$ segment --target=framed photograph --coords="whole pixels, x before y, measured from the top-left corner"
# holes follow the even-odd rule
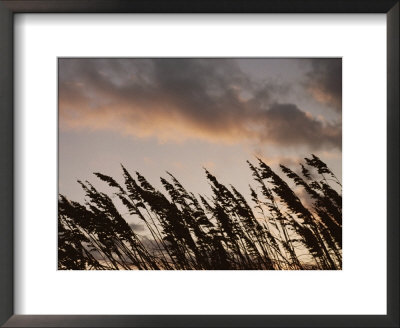
[[[399,1],[334,1],[233,2],[88,1],[4,1],[0,1],[1,145],[0,298],[0,323],[6,327],[103,327],[196,326],[269,327],[398,327],[399,189]]]

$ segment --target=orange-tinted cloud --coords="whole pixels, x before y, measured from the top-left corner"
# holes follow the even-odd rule
[[[182,142],[187,139],[199,139],[215,142],[235,143],[243,140],[289,146],[304,145],[314,149],[341,147],[341,124],[323,122],[292,104],[275,103],[273,95],[273,86],[256,84],[242,72],[234,60],[220,59],[59,59],[59,104],[60,124],[61,128],[75,128],[111,130],[141,138],[148,137],[157,137],[161,142],[168,141]]]
[[[342,109],[342,60],[339,58],[327,58],[325,59],[311,59],[311,65],[312,69],[307,75],[308,79],[305,83],[307,89],[316,100],[321,103],[330,106],[340,113]]]

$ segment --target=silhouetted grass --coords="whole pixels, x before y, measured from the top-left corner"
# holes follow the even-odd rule
[[[224,186],[209,172],[205,170],[206,177],[212,189],[212,197],[197,196],[186,190],[172,174],[168,173],[168,179],[160,178],[166,193],[155,189],[143,176],[136,172],[135,178],[122,166],[124,184],[120,185],[113,178],[99,173],[94,174],[116,191],[110,196],[97,190],[88,182],[79,182],[87,195],[85,204],[69,201],[65,196],[59,195],[58,236],[58,268],[78,270],[92,269],[101,270],[133,269],[148,270],[303,270],[341,270],[342,256],[342,202],[340,182],[323,161],[313,155],[302,163],[298,174],[289,168],[279,165],[286,178],[282,178],[259,158],[257,164],[248,163],[256,185],[250,188],[252,205],[232,186]],[[141,235],[127,223],[114,203],[117,196],[130,215],[140,220],[146,229]],[[304,197],[298,197],[302,191],[310,200],[304,203]],[[292,187],[285,181],[291,181]]]

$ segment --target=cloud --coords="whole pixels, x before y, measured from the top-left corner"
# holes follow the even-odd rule
[[[330,106],[340,113],[342,109],[342,60],[339,58],[327,58],[323,59],[311,59],[311,70],[307,75],[308,79],[304,84],[313,97],[319,102]]]
[[[260,150],[256,150],[258,151],[254,154],[257,158],[259,158],[263,161],[270,166],[272,166],[275,168],[279,168],[280,163],[281,164],[293,169],[291,170],[295,170],[298,165],[303,162],[303,158],[302,158],[298,156],[284,156],[265,154]]]
[[[270,108],[263,116],[266,128],[262,134],[263,140],[274,140],[276,143],[286,145],[304,144],[316,149],[320,149],[323,145],[340,147],[341,143],[341,126],[338,124],[328,124],[314,118],[310,114],[300,110],[296,105],[290,104],[273,104]]]
[[[215,170],[216,166],[215,162],[211,161],[206,161],[202,163],[202,166],[207,169],[207,170],[213,172],[211,171]]]
[[[145,231],[145,228],[143,224],[140,224],[133,223],[129,224],[129,225],[134,232],[140,232]]]
[[[306,145],[311,148],[332,147],[340,147],[341,127],[324,122],[313,117],[293,104],[281,104],[274,101],[275,86],[266,84],[260,85],[242,72],[237,62],[232,59],[60,59],[59,72],[59,104],[60,124],[62,128],[84,128],[116,131],[137,137],[155,137],[162,141],[182,141],[193,138],[216,142],[236,143],[245,140],[252,142],[269,143],[288,146]]]

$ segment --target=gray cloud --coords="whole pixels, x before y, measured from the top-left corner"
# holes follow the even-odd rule
[[[264,115],[265,124],[267,127],[265,134],[264,139],[269,140],[276,140],[280,144],[290,145],[293,144],[303,144],[308,145],[315,149],[320,148],[324,145],[331,146],[341,146],[341,126],[337,124],[326,124],[314,118],[310,115],[300,110],[296,105],[290,104],[273,104]]]
[[[61,59],[59,67],[59,108],[62,127],[102,129],[110,129],[138,137],[156,137],[164,141],[198,138],[215,142],[237,142],[244,139],[259,142],[291,146],[304,145],[314,148],[341,146],[341,125],[328,123],[313,117],[293,104],[280,104],[275,101],[276,86],[267,84],[259,85],[241,71],[236,61],[228,59]],[[319,76],[315,73],[314,80]]]
[[[143,224],[138,224],[132,223],[128,225],[133,229],[131,230],[134,230],[136,232],[140,232],[145,231],[145,228]]]
[[[327,58],[325,59],[312,59],[311,62],[312,69],[307,75],[308,79],[305,84],[309,91],[317,101],[330,106],[339,112],[341,112],[342,106],[342,60],[339,58]]]

